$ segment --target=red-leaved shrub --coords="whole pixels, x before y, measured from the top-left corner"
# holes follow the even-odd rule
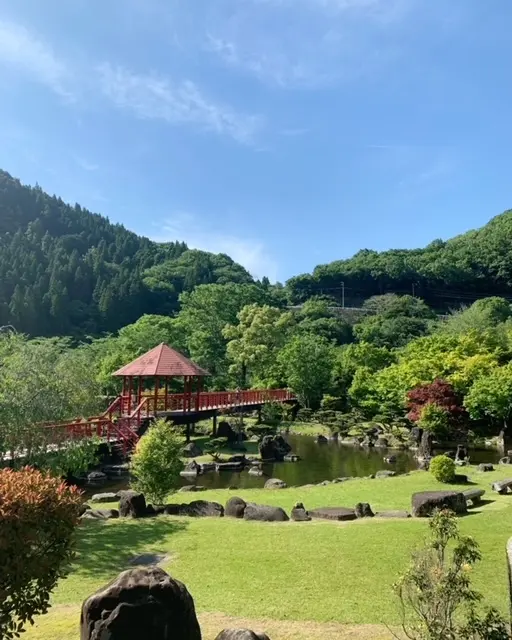
[[[33,623],[33,616],[47,611],[51,592],[59,579],[63,576],[72,557],[73,535],[78,522],[81,500],[80,493],[77,489],[68,487],[58,479],[31,468],[25,468],[18,471],[7,469],[0,469],[0,639],[17,638],[27,622]]]

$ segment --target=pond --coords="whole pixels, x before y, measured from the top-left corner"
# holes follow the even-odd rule
[[[271,463],[263,465],[264,477],[250,476],[247,470],[242,472],[213,472],[190,478],[180,478],[180,486],[191,484],[203,485],[210,489],[234,487],[239,488],[258,488],[263,486],[268,478],[275,477],[284,481],[290,486],[298,486],[308,484],[315,484],[340,477],[362,477],[371,475],[382,469],[393,470],[400,474],[416,469],[417,465],[413,451],[404,451],[362,448],[346,445],[333,441],[323,444],[317,444],[314,437],[289,434],[286,438],[292,448],[292,452],[300,456],[301,460],[295,463]],[[483,462],[497,463],[501,455],[496,449],[470,450],[470,459],[472,464]],[[384,463],[383,457],[395,454],[397,460],[395,464]],[[113,490],[126,489],[126,483],[117,482]]]

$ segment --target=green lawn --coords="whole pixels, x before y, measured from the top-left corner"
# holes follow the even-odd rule
[[[28,640],[75,640],[81,601],[125,568],[133,555],[156,550],[170,556],[162,567],[186,584],[206,625],[212,616],[241,617],[264,622],[276,631],[272,640],[283,640],[289,637],[331,638],[329,629],[334,629],[332,637],[388,638],[373,629],[366,635],[343,635],[340,625],[394,624],[397,620],[397,611],[391,587],[398,576],[406,567],[412,550],[420,543],[427,532],[427,520],[365,520],[346,523],[315,522],[305,523],[261,523],[224,519],[192,519],[163,517],[145,520],[116,520],[105,523],[87,522],[80,530],[77,562],[72,574],[58,586],[53,599],[55,608],[25,635]],[[484,558],[474,571],[474,584],[485,596],[488,602],[508,613],[507,574],[505,559],[505,543],[512,534],[512,498],[491,493],[490,482],[512,475],[512,467],[503,467],[492,473],[483,474],[472,468],[468,471],[473,481],[487,489],[487,502],[459,521],[462,531],[474,536],[480,544]],[[306,508],[325,506],[353,506],[360,501],[369,502],[374,510],[410,508],[410,496],[417,490],[446,489],[425,472],[416,472],[408,476],[376,480],[353,480],[345,483],[306,489],[296,488],[274,491],[260,489],[236,491],[236,495],[255,502],[278,505],[289,511],[297,501],[304,502]],[[224,503],[235,493],[225,489],[194,494],[174,494],[171,501],[188,501],[200,498]],[[302,636],[298,625],[295,632],[287,636],[285,622],[307,621],[318,626],[318,633],[312,630]]]

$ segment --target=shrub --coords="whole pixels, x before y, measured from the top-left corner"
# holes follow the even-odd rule
[[[327,411],[344,411],[346,403],[344,398],[330,395],[327,394],[323,396],[320,405],[321,409]]]
[[[433,458],[430,463],[429,469],[433,476],[440,482],[447,483],[452,482],[455,476],[456,466],[454,461],[446,455],[440,455]]]
[[[307,423],[312,421],[313,417],[313,410],[309,408],[302,408],[297,412],[296,419],[297,421]]]
[[[282,421],[283,417],[283,406],[279,403],[275,402],[271,402],[263,405],[261,410],[262,418],[262,422],[269,425],[273,426],[277,426]]]
[[[419,418],[417,422],[418,426],[424,430],[438,436],[445,436],[449,431],[449,415],[443,407],[432,403],[426,405],[421,409]]]
[[[49,606],[49,598],[59,579],[64,576],[72,556],[73,533],[78,522],[81,494],[77,489],[68,487],[58,479],[27,467],[17,471],[5,468],[0,471],[0,637],[5,640],[18,637],[27,622],[33,624],[33,616],[47,612]]]
[[[182,441],[165,420],[157,420],[139,441],[131,461],[131,471],[135,477],[133,484],[134,489],[143,493],[153,504],[162,504],[167,495],[175,488],[183,465],[181,460],[182,446]]]
[[[401,603],[402,627],[405,637],[411,640],[505,640],[509,637],[504,620],[495,609],[480,610],[481,594],[472,589],[470,575],[471,567],[482,558],[478,545],[471,537],[460,535],[454,514],[449,511],[436,512],[430,521],[431,539],[426,542],[424,549],[414,554],[410,568],[394,587]],[[395,638],[403,637],[393,634]]]

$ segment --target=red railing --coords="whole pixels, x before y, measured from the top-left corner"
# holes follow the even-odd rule
[[[49,440],[57,445],[65,440],[98,437],[109,442],[116,441],[121,443],[125,453],[134,447],[138,440],[138,431],[144,418],[153,417],[159,413],[186,412],[198,412],[217,409],[225,409],[263,404],[273,402],[283,402],[295,400],[294,394],[287,390],[280,389],[276,390],[251,390],[195,393],[190,395],[185,394],[145,395],[137,405],[138,397],[118,396],[101,416],[54,424],[41,425],[44,429],[48,429]]]

